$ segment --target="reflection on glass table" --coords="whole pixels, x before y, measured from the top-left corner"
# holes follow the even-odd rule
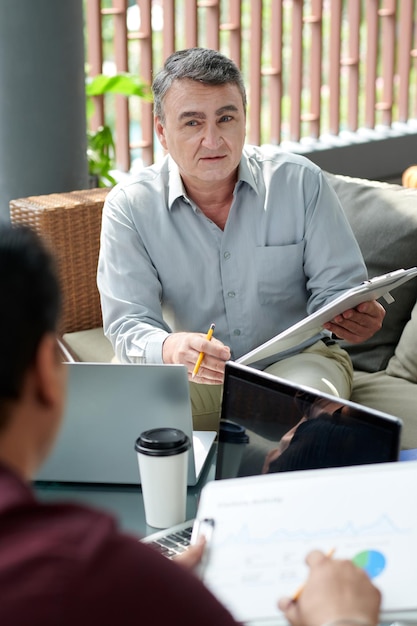
[[[36,482],[34,486],[37,496],[44,501],[71,501],[88,506],[94,507],[109,513],[116,517],[121,529],[140,536],[152,534],[156,529],[147,525],[145,519],[141,487],[129,485],[103,485],[97,484],[83,485],[46,482]],[[196,513],[200,492],[205,483],[214,479],[216,452],[214,445],[205,468],[197,485],[187,488],[187,519],[193,519]]]

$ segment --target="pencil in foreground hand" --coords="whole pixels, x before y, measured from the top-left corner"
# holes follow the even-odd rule
[[[292,602],[296,602],[299,598],[305,587],[305,583],[302,583],[296,591],[291,598]],[[334,547],[327,552],[325,556],[328,558],[332,557],[335,551]]]
[[[192,379],[196,376],[198,372],[204,357],[204,352],[200,352],[193,371],[192,374]],[[212,323],[207,333],[206,338],[209,342],[211,339],[214,331],[215,325],[216,324]]]

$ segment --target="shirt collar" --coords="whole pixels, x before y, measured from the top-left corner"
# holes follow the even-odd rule
[[[187,199],[187,195],[176,163],[169,154],[167,157],[168,163],[169,178],[168,201],[168,208],[171,210],[174,203],[177,199],[182,197]],[[252,170],[250,160],[244,148],[238,170],[238,178],[236,187],[241,183],[246,183],[258,194],[258,188],[254,171]]]
[[[10,467],[0,461],[0,491],[2,495],[0,502],[0,515],[9,510],[25,502],[34,501],[34,496],[28,484]]]
[[[170,211],[173,205],[177,199],[182,197],[186,198],[186,193],[179,171],[178,166],[169,154],[167,158],[168,160],[169,181],[168,194],[168,207]]]
[[[257,194],[258,190],[257,178],[255,170],[252,168],[251,163],[247,150],[244,148],[242,153],[242,157],[239,166],[238,179],[238,183],[243,182],[247,183]]]

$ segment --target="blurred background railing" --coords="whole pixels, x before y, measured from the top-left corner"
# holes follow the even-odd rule
[[[234,60],[242,70],[248,90],[248,142],[256,144],[268,143],[294,147],[295,143],[309,145],[329,137],[336,138],[365,129],[392,129],[397,124],[407,124],[417,116],[417,25],[415,0],[157,0],[85,0],[86,34],[86,56],[90,75],[129,72],[136,74],[149,84],[167,56],[176,49],[197,46],[219,49]],[[91,122],[93,129],[106,122],[115,130],[116,160],[118,169],[128,172],[133,161],[140,166],[150,164],[157,158],[159,147],[154,140],[152,104],[136,97],[107,95],[97,98],[96,112]]]

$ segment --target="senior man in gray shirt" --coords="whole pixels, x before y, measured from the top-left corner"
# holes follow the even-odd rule
[[[245,145],[246,95],[241,73],[232,61],[215,50],[195,48],[172,53],[153,82],[156,135],[167,154],[159,163],[146,168],[129,181],[116,186],[109,194],[104,207],[98,275],[105,331],[120,361],[138,363],[181,363],[187,366],[190,379],[200,352],[204,352],[203,362],[190,387],[195,428],[217,428],[225,362],[248,352],[367,278],[366,268],[357,243],[335,193],[327,183],[320,169],[306,158],[276,149]],[[380,329],[385,312],[382,306],[374,300],[347,311],[327,324],[325,330],[285,359],[272,358],[261,366],[270,373],[346,398],[350,396],[353,372],[349,356],[331,336],[357,343],[367,339]],[[205,337],[210,324],[215,323],[215,334],[211,342]]]

